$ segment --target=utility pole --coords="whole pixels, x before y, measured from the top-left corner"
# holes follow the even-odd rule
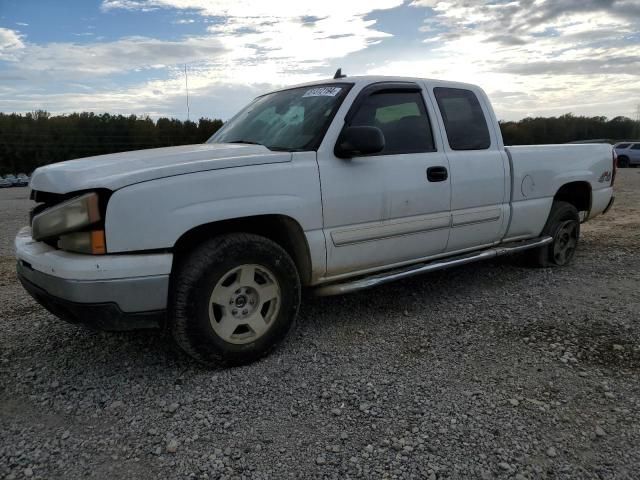
[[[188,79],[187,66],[185,63],[184,68],[185,77],[186,97],[187,117],[187,121],[191,120],[190,119],[189,95],[188,84]]]

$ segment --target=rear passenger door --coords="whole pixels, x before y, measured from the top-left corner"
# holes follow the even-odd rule
[[[447,248],[447,252],[475,249],[491,245],[497,242],[503,237],[508,219],[508,186],[510,181],[508,177],[508,161],[500,137],[494,129],[498,127],[483,94],[469,89],[437,86],[431,91],[437,104],[442,133],[445,137],[444,148],[449,161],[451,184],[451,228]]]

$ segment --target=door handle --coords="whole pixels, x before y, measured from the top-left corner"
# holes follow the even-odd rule
[[[442,166],[436,166],[432,167],[428,167],[426,172],[427,174],[427,178],[429,182],[440,182],[444,181],[448,179],[448,172],[446,167]]]

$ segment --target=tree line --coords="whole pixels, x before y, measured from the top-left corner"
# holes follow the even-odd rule
[[[22,114],[0,114],[0,174],[24,172],[29,173],[39,166],[70,159],[124,151],[204,142],[223,125],[222,120],[202,118],[197,122],[166,118],[160,118],[155,121],[147,117],[89,113],[85,112],[54,116],[44,111]],[[598,139],[612,142],[640,138],[640,122],[621,116],[615,118],[575,116],[569,113],[558,117],[525,118],[519,121],[499,122],[506,145],[561,143]]]
[[[546,117],[526,118],[519,121],[500,122],[501,129],[505,145],[547,144],[594,140],[602,140],[612,143],[627,140],[640,139],[640,121],[635,121],[627,117],[621,116],[609,119],[603,116],[590,117],[573,115],[569,113],[558,117]]]
[[[31,113],[21,114],[8,114],[0,113],[0,174],[24,172],[28,173],[40,166],[65,160],[125,151],[179,145],[203,143],[223,125],[222,120],[202,118],[197,122],[166,118],[160,118],[156,121],[146,117],[88,113],[87,112],[53,116],[43,110]]]

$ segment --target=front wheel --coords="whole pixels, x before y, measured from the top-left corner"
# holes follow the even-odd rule
[[[553,240],[550,244],[531,251],[530,258],[534,266],[545,267],[563,266],[569,263],[572,259],[576,250],[580,233],[580,226],[579,215],[576,207],[571,204],[566,202],[557,201],[553,203],[549,217],[542,232],[542,236],[551,236]]]
[[[286,251],[272,241],[256,235],[239,233],[217,237],[202,244],[181,263],[174,278],[172,310],[169,321],[170,330],[175,340],[184,351],[200,362],[209,365],[236,365],[249,363],[265,355],[284,339],[294,323],[299,308],[301,289],[297,270],[293,261]]]

